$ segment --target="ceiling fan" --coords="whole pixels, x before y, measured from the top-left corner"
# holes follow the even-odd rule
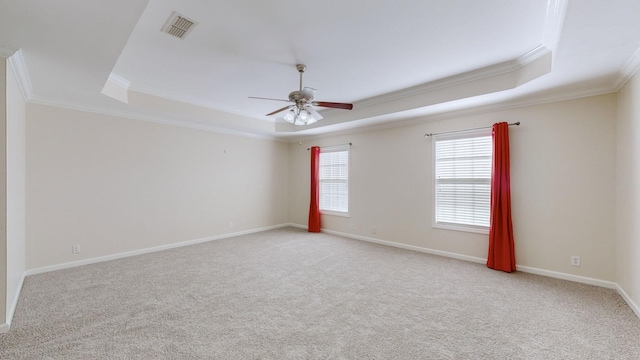
[[[347,103],[343,103],[319,101],[314,101],[313,98],[317,90],[309,87],[302,87],[302,80],[303,74],[307,67],[303,64],[297,64],[296,68],[300,74],[300,89],[289,94],[289,100],[255,97],[248,98],[256,99],[282,101],[294,103],[286,106],[265,115],[270,116],[281,112],[287,110],[282,119],[290,123],[297,125],[309,125],[323,118],[312,106],[350,110],[354,105]]]

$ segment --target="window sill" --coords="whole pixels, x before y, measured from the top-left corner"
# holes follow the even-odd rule
[[[440,223],[440,224],[437,223],[432,225],[433,228],[458,231],[485,234],[489,235],[489,227],[483,227],[469,226],[457,224],[444,224]]]
[[[326,210],[320,210],[320,214],[323,215],[327,215],[343,217],[350,217],[350,213],[348,212],[342,212]]]

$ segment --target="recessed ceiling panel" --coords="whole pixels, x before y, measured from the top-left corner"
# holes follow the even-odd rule
[[[265,2],[218,2],[161,0],[150,2],[121,55],[113,72],[129,80],[133,89],[261,119],[273,108],[272,104],[247,99],[248,96],[284,98],[299,86],[294,64],[306,63],[305,84],[318,89],[317,97],[331,101],[354,102],[517,58],[540,45],[544,35],[547,1],[514,0],[464,1],[372,1],[368,2],[336,1],[314,2],[285,0]],[[166,19],[175,11],[198,22],[197,28],[183,41],[169,37],[159,31]]]

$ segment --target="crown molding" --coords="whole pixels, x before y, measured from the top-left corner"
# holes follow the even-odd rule
[[[530,51],[515,59],[475,70],[445,78],[431,82],[377,97],[367,99],[359,103],[365,106],[380,102],[378,98],[382,98],[386,101],[392,101],[412,96],[431,92],[445,88],[460,85],[479,80],[506,74],[517,70],[529,64],[550,53],[550,50],[543,45],[540,45]]]
[[[8,45],[0,44],[0,57],[6,58],[17,80],[24,100],[29,101],[33,96],[32,87],[25,61],[21,49]]]
[[[113,116],[156,123],[212,132],[222,134],[258,139],[276,141],[283,140],[274,136],[253,133],[210,125],[168,118],[131,111],[125,111],[115,110],[104,107],[88,105],[48,98],[35,96],[31,98],[30,103],[57,107],[67,109],[93,113],[103,115]]]
[[[553,51],[556,49],[562,30],[567,8],[568,0],[549,0],[547,8],[547,11],[544,28],[543,41],[544,46],[545,46]]]
[[[115,73],[111,72],[108,78],[108,81],[110,81],[123,88],[128,89],[131,83],[130,81],[119,75]]]
[[[549,48],[544,45],[540,45],[535,48],[519,57],[511,61],[512,65],[510,71],[514,71],[526,66],[527,65],[534,62],[539,59],[553,52]],[[509,72],[508,70],[504,73]],[[501,75],[501,73],[497,75]]]
[[[12,56],[13,54],[19,50],[19,48],[11,46],[11,45],[0,44],[0,57],[8,58]]]
[[[125,111],[118,111],[103,107],[93,106],[47,98],[37,97],[32,97],[30,103],[38,104],[87,112],[151,122],[224,134],[244,137],[290,143],[320,138],[354,134],[383,130],[432,122],[461,117],[477,115],[485,113],[518,108],[599,95],[615,92],[611,87],[606,87],[578,89],[570,92],[555,93],[544,96],[507,101],[484,106],[477,106],[465,109],[448,111],[436,114],[420,116],[412,116],[405,119],[369,126],[359,126],[351,129],[332,131],[318,135],[284,136],[276,136],[256,134],[203,124],[194,123],[182,120],[171,119],[137,112]]]
[[[563,101],[568,101],[583,98],[608,94],[614,92],[609,86],[605,86],[597,88],[584,88],[569,92],[563,92],[546,95],[537,96],[528,95],[523,99],[509,100],[489,105],[474,107],[467,109],[459,110],[423,117],[422,121],[414,121],[414,123],[422,123],[476,115],[493,112],[526,107],[541,105]]]
[[[387,102],[395,101],[413,96],[420,95],[480,80],[507,74],[518,70],[526,66],[551,53],[549,49],[543,45],[540,45],[530,51],[515,59],[456,75],[382,95],[365,99],[354,103],[354,108],[364,108],[369,106]],[[333,109],[320,112],[324,116],[328,116],[340,112],[340,110]]]
[[[119,75],[115,73],[111,72],[108,78],[101,91],[102,94],[124,103],[127,104],[128,102],[128,89],[130,85],[130,81]]]
[[[425,124],[432,122],[471,116],[500,111],[545,104],[607,94],[615,92],[616,91],[607,86],[596,88],[587,88],[577,89],[573,91],[556,93],[535,97],[528,96],[524,99],[509,100],[483,106],[475,106],[464,109],[453,110],[435,114],[418,116],[411,116],[404,119],[373,125],[355,127],[350,129],[333,131],[315,135],[311,135],[294,137],[289,138],[287,141],[292,143],[330,137],[350,135],[384,130],[408,126]]]
[[[502,102],[484,106],[479,106],[458,110],[454,110],[436,114],[421,116],[412,116],[405,119],[369,126],[359,126],[351,129],[334,131],[316,135],[286,136],[275,136],[255,134],[203,124],[192,123],[187,121],[171,119],[142,113],[127,111],[118,111],[103,107],[91,106],[53,99],[38,97],[32,97],[30,103],[45,105],[74,110],[151,122],[236,136],[290,143],[320,138],[355,134],[389,129],[426,123],[511,109],[569,100],[612,93],[616,91],[608,87],[588,88],[536,97]]]
[[[614,91],[619,91],[634,74],[640,69],[640,48],[638,48],[621,70],[618,77],[613,86]]]
[[[205,107],[204,108],[217,110],[236,115],[253,118],[257,118],[247,114],[229,108],[218,106],[209,102],[199,100],[198,98],[187,96],[173,92],[165,91],[154,88],[136,86],[135,83],[129,90],[162,98],[176,101],[195,106]]]
[[[24,58],[22,54],[22,50],[18,50],[9,58],[9,62],[18,82],[24,101],[30,101],[33,97],[33,92],[31,83],[30,79]]]

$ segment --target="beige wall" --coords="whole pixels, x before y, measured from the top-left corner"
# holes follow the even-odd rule
[[[13,315],[19,294],[25,267],[25,102],[12,67],[9,63],[7,67],[7,108],[6,141],[7,161],[6,166],[7,170],[6,185],[7,217],[6,221],[7,227],[7,283],[6,310],[9,321]]]
[[[27,269],[91,258],[286,223],[288,219],[288,145],[283,143],[221,134],[34,104],[27,105]],[[73,244],[81,245],[81,254],[71,254]]]
[[[618,93],[617,165],[617,176],[616,187],[617,191],[616,216],[617,220],[616,227],[617,255],[616,261],[617,267],[617,282],[636,304],[636,309],[640,304],[640,73],[636,74]]]
[[[363,132],[347,136],[323,137],[302,144],[290,144],[291,170],[290,216],[293,223],[307,224],[309,189],[309,156],[306,148],[312,145],[326,146],[351,142],[350,218],[322,216],[323,228],[340,232],[486,259],[487,235],[432,228],[432,144],[423,134],[485,126],[499,121],[522,122],[521,127],[511,128],[511,155],[512,201],[517,261],[519,265],[615,282],[615,243],[614,239],[616,124],[616,95],[600,96],[527,107],[370,132]],[[570,267],[570,255],[581,255],[582,267]]]
[[[432,228],[432,147],[423,134],[490,125],[496,121],[523,122],[520,127],[511,127],[512,192],[517,264],[523,266],[618,282],[636,303],[640,303],[640,211],[640,101],[640,78],[637,74],[619,93],[487,113],[382,130],[365,131],[349,135],[321,137],[298,145],[232,136],[34,104],[27,105],[27,236],[26,269],[30,269],[285,223],[307,224],[309,187],[309,145],[329,146],[351,142],[351,218],[323,216],[323,229],[481,258],[486,258],[487,235]],[[7,128],[19,135],[20,103],[12,101],[16,122]],[[20,157],[10,158],[7,166],[20,173]],[[569,266],[570,255],[581,255],[582,267]],[[8,143],[9,152],[19,154],[20,140]],[[19,176],[6,185],[20,190]],[[81,245],[81,254],[70,254],[73,244]],[[0,251],[20,252],[8,243]],[[8,89],[12,89],[15,79],[9,79]],[[15,269],[26,266],[16,261]]]

